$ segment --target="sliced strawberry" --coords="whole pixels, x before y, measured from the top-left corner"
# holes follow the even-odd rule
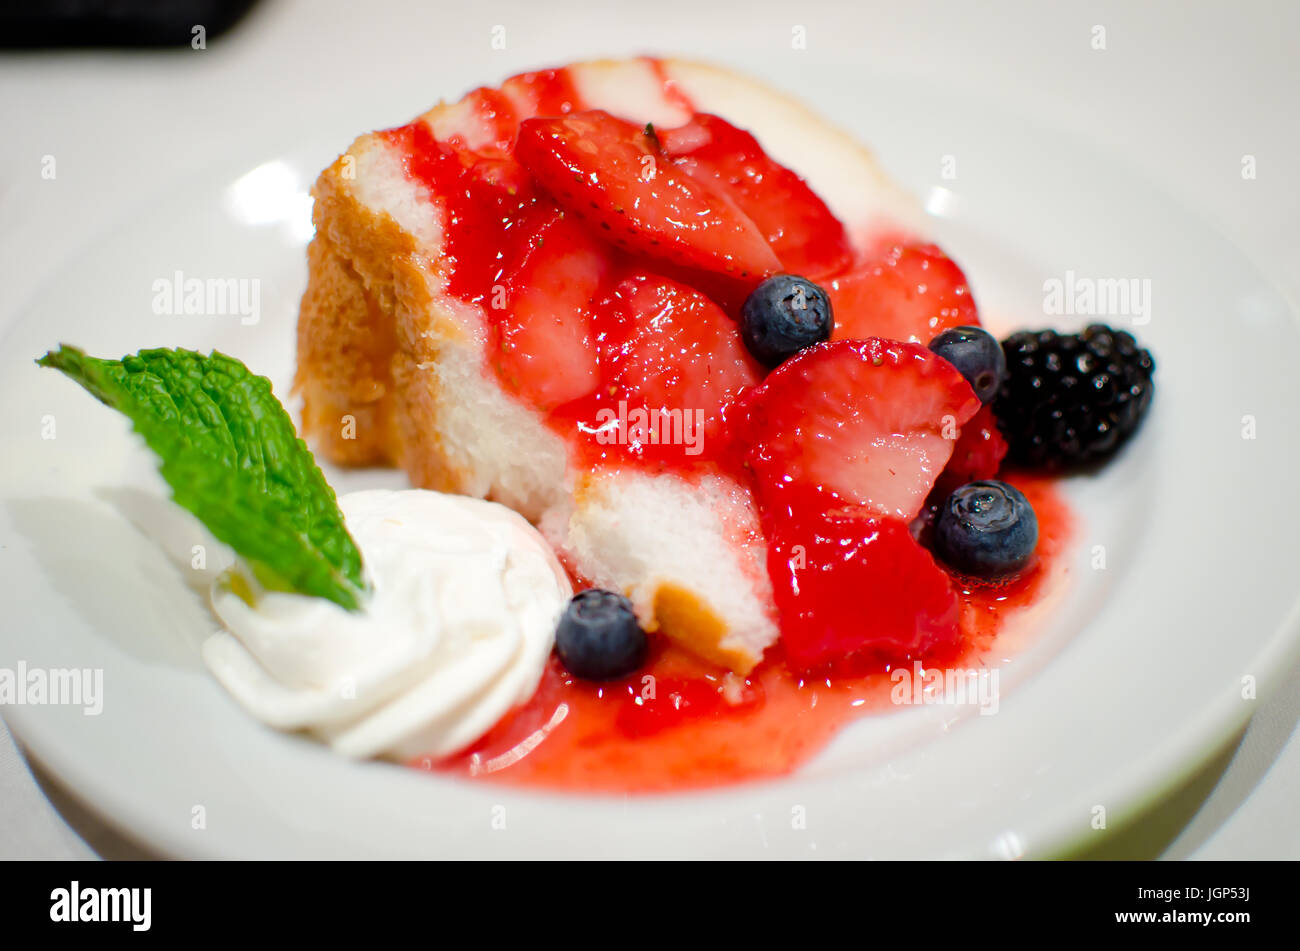
[[[897,243],[885,247],[882,253],[848,273],[825,283],[836,316],[832,339],[880,337],[926,344],[937,334],[948,327],[979,324],[977,309],[962,270],[933,244]]]
[[[645,129],[598,110],[557,117],[528,119],[520,124],[514,155],[562,207],[588,219],[610,243],[633,253],[755,281],[778,270],[781,264],[756,225],[726,197],[676,167]]]
[[[956,647],[960,640],[958,602],[949,578],[900,521],[870,516],[859,509],[813,515],[784,513],[768,527],[768,568],[781,621],[782,641],[788,662],[796,668],[848,673],[860,671],[859,663],[895,663]]]
[[[850,263],[852,249],[842,224],[800,176],[771,159],[752,135],[711,114],[698,114],[684,126],[657,132],[664,151],[693,177],[706,182],[727,196],[755,223],[780,260],[783,270],[813,279],[842,270]]]
[[[849,502],[866,506],[875,514],[907,520],[914,517],[948,459],[961,428],[981,405],[971,388],[952,365],[918,344],[872,338],[831,342],[811,347],[779,366],[746,400],[746,435],[749,441],[748,461],[755,474],[764,506],[770,511],[787,505],[792,492],[818,494],[824,498],[821,508]]]
[[[992,405],[985,405],[968,422],[963,425],[951,457],[936,483],[936,494],[946,495],[960,486],[972,481],[991,479],[995,477],[1008,450],[1008,444],[998,428]]]
[[[504,212],[527,212],[528,205],[521,204],[534,199],[536,190],[527,171],[512,158],[480,158],[473,162],[468,171],[468,187],[476,189],[480,197],[504,206]],[[555,207],[550,203],[546,218],[551,217],[549,209]],[[506,221],[507,215],[502,214],[502,221]],[[481,188],[488,185],[492,191]],[[511,208],[512,200],[516,207]]]
[[[594,395],[563,411],[579,420],[588,431],[609,423],[611,416],[631,421],[622,438],[597,442],[611,447],[608,455],[616,458],[625,453],[642,458],[715,459],[722,450],[723,423],[741,393],[762,380],[762,370],[745,349],[733,323],[715,303],[691,287],[657,275],[632,274],[617,283],[609,300],[601,304],[594,327],[600,349],[600,387]],[[647,425],[637,428],[637,412],[643,413]]]
[[[495,328],[495,363],[500,379],[533,407],[544,412],[596,389],[599,381],[596,351],[592,341],[593,302],[610,269],[609,251],[578,222],[556,209],[516,251],[518,258],[510,263],[504,281],[485,303]]]

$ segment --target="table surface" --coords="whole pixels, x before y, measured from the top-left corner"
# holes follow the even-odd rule
[[[402,122],[450,90],[437,81],[442,69],[489,80],[526,68],[590,57],[665,51],[728,63],[762,76],[762,56],[802,26],[812,52],[859,57],[874,70],[993,99],[1114,153],[1191,207],[1236,243],[1294,300],[1300,297],[1300,193],[1294,179],[1300,146],[1299,4],[1272,2],[885,3],[850,0],[711,5],[662,0],[652,6],[498,1],[487,7],[442,2],[357,4],[336,0],[265,0],[227,36],[210,39],[205,50],[0,54],[0,222],[0,325],[13,318],[63,260],[94,241],[148,194],[183,181],[211,164],[233,134],[284,145],[289,130],[327,121],[358,129]],[[1211,759],[1190,781],[1125,827],[1102,833],[1084,857],[1300,858],[1293,790],[1300,787],[1300,671],[1295,668],[1280,695],[1264,700],[1243,735]],[[152,854],[102,821],[23,757],[0,722],[0,858],[142,858]],[[41,180],[41,161],[56,155],[57,181]],[[1257,179],[1242,181],[1243,155],[1256,156]],[[1105,29],[1106,49],[1091,50],[1097,26]],[[497,27],[505,27],[506,49],[491,48]],[[1094,55],[1081,69],[1082,49]]]

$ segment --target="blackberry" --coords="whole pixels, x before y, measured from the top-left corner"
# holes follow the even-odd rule
[[[1099,462],[1112,456],[1138,427],[1153,396],[1154,361],[1149,352],[1139,346],[1131,334],[1095,323],[1079,334],[1061,334],[1051,330],[1015,333],[1003,342],[1007,371],[993,407],[998,423],[1009,444],[1009,459],[1024,466],[1056,468]]]

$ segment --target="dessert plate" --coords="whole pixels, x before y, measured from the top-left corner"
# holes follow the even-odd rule
[[[11,704],[3,715],[29,752],[89,805],[129,834],[170,855],[192,857],[1013,857],[1053,855],[1117,824],[1185,775],[1237,731],[1300,650],[1296,599],[1300,511],[1284,502],[1296,460],[1292,414],[1300,404],[1300,327],[1291,306],[1235,248],[1151,183],[1057,132],[982,104],[839,76],[819,109],[876,148],[887,170],[926,201],[940,241],[964,267],[991,330],[1088,323],[1086,288],[1112,295],[1096,319],[1133,328],[1158,359],[1157,395],[1150,417],[1127,451],[1105,470],[1066,482],[1078,525],[1054,596],[1028,609],[997,646],[1001,691],[994,716],[933,704],[860,719],[791,777],[700,792],[625,797],[560,795],[341,759],[307,740],[275,733],[245,714],[203,669],[198,644],[217,627],[201,593],[176,566],[164,488],[126,422],[32,359],[63,340],[107,356],[160,345],[226,350],[288,391],[311,210],[305,187],[347,138],[346,130],[287,152],[243,150],[178,192],[145,202],[131,219],[91,244],[3,328],[0,431],[0,583],[7,615],[0,629],[0,669],[102,671],[102,711],[73,704]],[[338,490],[403,484],[400,473],[325,471]],[[197,316],[185,302],[196,289],[220,315]]]

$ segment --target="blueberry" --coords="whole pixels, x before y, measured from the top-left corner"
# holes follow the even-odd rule
[[[939,508],[933,528],[933,547],[937,556],[955,570],[979,577],[992,578],[1012,573],[1023,567],[1033,554],[1038,538],[1038,527],[1035,513],[1023,493],[1000,480],[970,482],[953,491]]]
[[[930,341],[929,349],[952,364],[969,383],[982,403],[988,403],[997,392],[1006,372],[1005,357],[1001,342],[979,327],[961,326],[945,330]]]
[[[588,589],[574,596],[567,605],[558,623],[556,634],[556,650],[569,671],[578,677],[588,680],[607,680],[627,675],[643,664],[647,650],[647,637],[638,623],[631,604],[627,598],[604,589]]]
[[[830,338],[833,326],[832,306],[826,292],[818,285],[801,277],[785,274],[779,274],[768,278],[758,285],[745,301],[741,310],[741,336],[750,353],[761,363],[770,369],[801,350]]]

